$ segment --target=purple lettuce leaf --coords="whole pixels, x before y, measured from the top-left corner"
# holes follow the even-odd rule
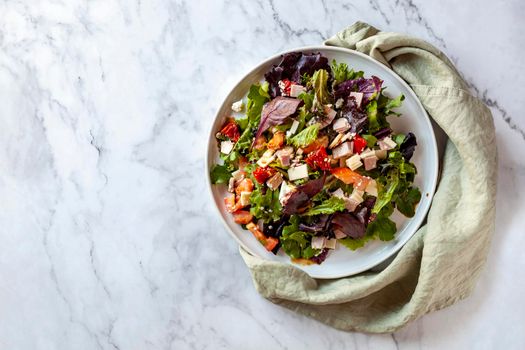
[[[415,136],[413,133],[409,132],[400,146],[399,150],[407,162],[408,161],[412,158],[414,152],[417,145],[417,141]]]
[[[347,237],[351,237],[355,239],[360,238],[364,236],[366,232],[366,228],[364,223],[362,223],[358,217],[352,213],[335,213],[332,218],[331,222],[331,226],[332,230],[336,229],[344,233]]]
[[[326,175],[323,175],[323,177],[313,180],[311,180],[302,185],[299,186],[294,190],[286,194],[285,198],[283,200],[283,211],[282,211],[284,215],[290,215],[298,213],[302,211],[309,203],[312,197],[313,197],[322,190],[325,180]]]
[[[318,264],[320,264],[327,258],[329,251],[329,249],[328,248],[324,248],[318,255],[311,258],[309,259],[312,261]]]
[[[350,132],[361,133],[368,125],[369,120],[367,114],[362,109],[358,108],[356,104],[354,99],[348,99],[347,103],[344,106],[341,112],[341,116],[347,119],[351,125]]]
[[[288,118],[296,112],[298,107],[302,102],[302,100],[291,98],[283,97],[279,96],[267,103],[263,106],[261,114],[261,118],[254,141],[264,132],[273,126],[280,125],[286,122]]]
[[[299,226],[299,230],[306,232],[317,233],[326,231],[326,229],[329,223],[331,216],[329,215],[319,215],[313,223],[309,224],[300,223]]]
[[[370,221],[371,216],[371,212],[375,204],[376,198],[374,197],[368,197],[358,206],[354,212],[359,221],[366,226],[367,226]]]
[[[348,98],[350,92],[359,92],[363,93],[363,100],[362,105],[366,105],[370,100],[375,99],[379,95],[383,81],[376,76],[372,76],[370,79],[364,78],[360,78],[343,82],[337,85],[335,89],[334,94],[336,99],[341,98]]]
[[[392,133],[392,129],[388,128],[384,128],[374,133],[374,136],[379,140],[380,140],[388,136]]]
[[[283,55],[280,63],[265,74],[265,78],[269,85],[269,92],[272,98],[282,95],[281,94],[278,84],[279,80],[287,79],[299,84],[301,83],[301,78],[303,74],[312,75],[316,70],[323,69],[329,70],[328,59],[319,53],[306,54],[295,52],[294,52]]]

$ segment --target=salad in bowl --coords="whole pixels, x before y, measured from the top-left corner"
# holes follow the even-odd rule
[[[416,137],[412,132],[401,133],[393,129],[387,119],[403,117],[395,110],[403,103],[404,95],[390,96],[382,79],[376,76],[366,76],[363,71],[355,71],[345,63],[331,62],[321,53],[292,52],[283,55],[279,64],[272,67],[264,76],[264,81],[251,85],[245,97],[232,105],[232,113],[215,133],[221,161],[211,167],[210,178],[214,185],[227,187],[224,204],[234,221],[260,242],[269,251],[276,254],[281,250],[295,262],[303,265],[321,264],[338,245],[355,251],[373,240],[389,241],[395,238],[397,228],[392,216],[395,210],[406,217],[413,217],[422,194],[414,182],[418,170],[411,160],[417,146]]]

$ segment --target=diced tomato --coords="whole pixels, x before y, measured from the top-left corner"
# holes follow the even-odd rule
[[[262,231],[252,222],[251,222],[246,225],[247,230],[248,229],[254,235],[256,239],[260,241],[261,243],[266,241],[266,237]]]
[[[265,247],[267,251],[273,251],[274,248],[278,245],[279,241],[277,238],[272,237],[268,237],[266,240],[266,242]]]
[[[276,170],[270,167],[258,167],[253,171],[253,175],[255,179],[258,183],[262,184],[268,179],[274,175],[275,175],[276,171]]]
[[[331,170],[332,174],[337,178],[342,181],[346,184],[352,184],[354,188],[359,190],[364,191],[368,184],[370,180],[370,178],[361,175],[355,172],[348,168],[344,167],[340,167]]]
[[[327,171],[331,170],[331,167],[330,160],[326,152],[326,148],[322,146],[320,148],[308,154],[306,158],[306,163],[313,169],[318,169]]]
[[[328,147],[329,139],[327,135],[325,135],[317,139],[309,145],[304,148],[303,147],[303,152],[306,153],[306,154],[316,150],[321,147]]]
[[[356,135],[353,140],[353,151],[358,154],[359,154],[363,151],[367,144],[366,140],[358,135]]]
[[[241,192],[252,192],[253,190],[254,185],[251,179],[247,178],[244,178],[244,179],[240,181],[235,190],[236,194],[240,196]]]
[[[272,138],[268,143],[267,148],[269,149],[276,150],[282,147],[284,143],[285,139],[285,133],[279,131],[275,133]]]
[[[264,149],[267,140],[266,139],[262,134],[261,136],[260,136],[254,141],[253,148],[257,150],[261,150]]]
[[[286,79],[282,79],[282,83],[283,82],[285,86],[283,90],[284,94],[286,95],[290,95],[291,88],[292,82],[290,80]]]
[[[253,218],[253,216],[249,211],[245,210],[239,210],[235,212],[234,211],[233,216],[235,223],[240,224],[247,224],[251,222]]]
[[[227,137],[231,140],[235,142],[239,139],[240,135],[240,132],[235,120],[231,119],[229,121],[225,123],[225,124],[220,131],[220,135],[221,134]]]
[[[224,198],[224,203],[228,212],[234,212],[235,210],[235,196],[236,195],[232,194]]]

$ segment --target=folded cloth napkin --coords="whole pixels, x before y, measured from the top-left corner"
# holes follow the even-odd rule
[[[273,302],[342,330],[378,333],[393,332],[428,312],[449,306],[470,294],[486,259],[494,226],[497,164],[495,134],[491,113],[481,101],[469,93],[468,88],[450,61],[436,48],[420,39],[396,33],[381,32],[369,25],[358,22],[325,42],[326,45],[346,47],[366,54],[392,69],[410,84],[429,114],[448,136],[443,159],[441,178],[425,226],[421,227],[386,268],[379,272],[368,272],[349,277],[331,280],[316,280],[292,265],[268,261],[253,256],[241,249],[241,254],[251,272],[255,286],[259,293]]]

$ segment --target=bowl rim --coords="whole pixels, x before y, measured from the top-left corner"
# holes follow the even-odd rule
[[[271,56],[261,61],[236,81],[222,98],[222,102],[216,110],[214,118],[211,123],[208,133],[206,152],[204,162],[206,163],[204,168],[208,192],[213,202],[213,206],[223,225],[236,242],[248,253],[270,262],[274,262],[254,252],[241,241],[233,231],[225,219],[221,210],[215,202],[210,173],[210,159],[212,146],[215,141],[216,122],[222,117],[219,113],[227,103],[228,97],[238,85],[242,84],[245,79],[260,68],[288,53],[308,51],[333,51],[345,53],[351,53],[382,67],[390,72],[395,79],[405,86],[416,102],[417,106],[423,111],[425,122],[431,131],[431,139],[434,156],[437,162],[434,173],[432,174],[431,191],[428,192],[428,206],[423,213],[418,219],[411,233],[399,240],[393,248],[380,261],[366,265],[352,273],[344,273],[329,275],[321,275],[300,269],[311,277],[317,279],[333,279],[353,276],[366,271],[382,263],[397,253],[414,235],[421,227],[426,218],[431,207],[438,183],[439,171],[440,166],[439,161],[439,155],[435,131],[429,115],[416,94],[407,82],[388,66],[357,50],[341,47],[322,45],[309,45],[285,50]],[[287,263],[296,268],[301,268],[289,262]]]

